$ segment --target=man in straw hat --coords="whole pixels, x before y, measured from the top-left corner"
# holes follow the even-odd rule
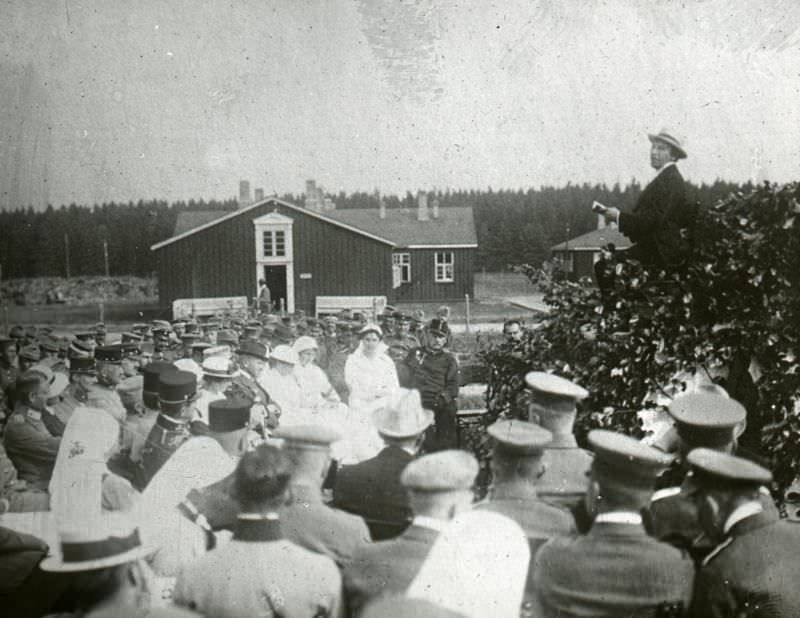
[[[478,463],[473,455],[464,451],[446,450],[421,457],[408,464],[401,474],[400,482],[406,490],[414,517],[410,526],[399,537],[360,548],[344,571],[345,589],[350,611],[355,615],[368,602],[384,594],[400,594],[406,590],[418,573],[436,539],[447,522],[470,507],[473,497],[472,489],[478,470]]]
[[[776,509],[764,510],[759,489],[773,480],[768,470],[750,461],[711,449],[699,448],[690,452],[687,458],[698,488],[696,497],[701,521],[709,537],[725,539],[704,560],[698,572],[693,603],[693,616],[766,616],[787,617],[800,616],[800,592],[793,573],[800,544],[800,530],[792,523],[780,520]]]
[[[588,397],[588,391],[576,384],[559,376],[542,372],[530,372],[524,376],[529,394],[528,419],[552,433],[552,439],[546,448],[546,459],[547,465],[538,485],[537,493],[543,500],[564,508],[575,509],[581,502],[586,490],[586,478],[592,462],[592,455],[578,446],[573,431],[575,421],[577,414],[577,403]]]
[[[124,618],[145,615],[154,618],[186,618],[198,615],[176,607],[158,607],[150,604],[159,597],[159,591],[154,589],[154,578],[145,560],[156,548],[142,545],[138,530],[121,514],[106,514],[92,522],[91,526],[82,526],[75,530],[65,529],[60,532],[60,550],[40,563],[43,571],[70,575],[67,585],[67,595],[75,603],[75,608],[84,618],[117,617]]]
[[[232,397],[243,398],[249,398],[253,403],[253,416],[263,418],[267,428],[277,427],[281,411],[272,402],[271,397],[261,385],[260,379],[267,366],[270,355],[269,349],[261,342],[244,338],[236,350],[236,359],[239,370],[233,380],[229,393]]]
[[[385,446],[375,457],[353,465],[342,467],[337,473],[332,502],[336,507],[364,517],[370,527],[374,541],[396,536],[407,526],[411,515],[405,489],[400,482],[401,472],[418,453],[425,431],[433,423],[433,412],[422,408],[418,391],[402,389],[385,407],[373,412],[372,420]]]
[[[286,454],[273,446],[261,445],[255,450],[244,455],[234,474],[233,492],[241,505],[231,541],[211,551],[184,569],[178,576],[173,597],[176,603],[193,608],[208,616],[245,617],[268,615],[297,616],[338,616],[342,614],[341,577],[334,562],[328,557],[310,551],[286,539],[282,531],[281,507],[288,501],[291,465]]]
[[[651,264],[669,264],[682,260],[689,247],[689,241],[696,210],[687,200],[684,181],[676,165],[677,161],[687,157],[686,151],[679,140],[664,128],[659,133],[647,135],[651,143],[650,164],[656,171],[656,176],[643,190],[632,212],[628,213],[611,206],[600,213],[609,221],[617,223],[620,231],[634,243],[633,247],[625,252],[627,257]]]
[[[694,566],[686,554],[649,536],[645,529],[640,512],[650,502],[657,477],[671,461],[671,457],[628,436],[604,430],[593,430],[588,438],[595,455],[588,484],[587,510],[594,515],[591,529],[584,535],[553,539],[541,547],[532,566],[539,615],[545,617],[565,615],[682,615],[691,600]]]
[[[287,538],[310,550],[330,556],[340,565],[348,563],[359,546],[370,542],[369,530],[362,518],[327,506],[322,499],[321,488],[331,464],[331,444],[339,440],[341,435],[331,429],[315,425],[295,425],[279,428],[273,436],[283,440],[283,449],[288,455],[292,463],[291,501],[282,511],[283,528]]]

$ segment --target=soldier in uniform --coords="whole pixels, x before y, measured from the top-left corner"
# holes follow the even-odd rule
[[[9,419],[4,433],[4,445],[8,455],[18,472],[19,478],[32,487],[46,491],[52,474],[60,442],[60,438],[50,433],[42,420],[49,392],[49,384],[41,373],[33,371],[23,373],[18,379],[16,387],[16,404],[14,412]]]
[[[545,501],[574,512],[579,529],[584,530],[589,526],[582,504],[586,489],[587,474],[592,462],[592,455],[578,446],[573,431],[577,411],[576,404],[588,396],[588,392],[578,385],[558,376],[542,372],[529,372],[525,378],[530,397],[528,411],[529,421],[534,422],[551,432],[553,439],[547,447],[545,456],[546,468],[537,488],[538,495]]]
[[[97,372],[94,357],[77,357],[71,359],[69,365],[69,383],[61,395],[60,401],[53,405],[52,410],[62,423],[67,424],[73,412],[79,405],[88,405],[89,392],[96,379]]]
[[[122,347],[118,345],[99,346],[95,350],[95,359],[97,370],[97,379],[95,383],[90,385],[88,396],[88,406],[107,410],[122,426],[126,420],[126,411],[116,390],[123,377],[122,367],[123,353]]]
[[[160,321],[155,321],[152,329],[152,333],[154,342],[154,358],[161,361],[172,362],[181,358],[183,347],[179,341],[173,341],[170,336],[171,328],[168,322]]]
[[[544,618],[559,616],[682,616],[690,604],[695,567],[688,555],[669,545],[656,540],[646,532],[640,512],[650,501],[657,477],[670,462],[670,457],[625,435],[596,429],[589,434],[589,442],[595,453],[586,499],[588,510],[595,514],[591,528],[585,535],[556,538],[542,546],[533,562],[536,598],[540,616]]]
[[[142,407],[136,415],[129,415],[127,425],[128,430],[132,437],[129,459],[137,466],[141,466],[142,450],[146,442],[147,437],[153,428],[159,413],[159,402],[158,398],[159,380],[161,374],[166,371],[175,370],[174,364],[159,361],[146,363],[141,369],[142,379]]]
[[[397,312],[395,316],[397,327],[384,339],[388,347],[387,352],[390,358],[394,361],[398,375],[398,380],[401,386],[406,387],[411,383],[412,376],[409,368],[406,363],[406,359],[411,351],[420,347],[420,341],[410,332],[411,320],[410,316]]]
[[[160,411],[141,451],[141,463],[137,481],[138,488],[145,488],[158,471],[170,457],[189,437],[188,424],[191,414],[191,407],[197,395],[197,380],[193,373],[176,370],[167,370],[159,374],[158,394]]]
[[[449,332],[447,324],[436,317],[428,324],[425,334],[425,345],[412,351],[407,357],[406,363],[411,373],[411,386],[420,391],[423,407],[433,410],[435,418],[434,427],[426,434],[425,451],[440,450],[458,447],[457,422],[457,399],[459,391],[458,360],[446,348]]]
[[[299,546],[284,536],[281,508],[288,500],[291,465],[286,455],[273,446],[262,445],[243,457],[235,472],[234,491],[242,505],[231,542],[208,553],[183,570],[178,577],[173,595],[174,601],[210,616],[247,617],[268,615],[334,617],[343,615],[341,596],[341,577],[333,560]]]
[[[433,412],[422,408],[418,391],[401,389],[400,395],[387,406],[373,412],[373,423],[386,446],[374,457],[351,466],[344,466],[337,471],[333,495],[333,503],[336,507],[364,517],[369,525],[373,540],[381,540],[397,536],[407,527],[411,514],[406,490],[400,481],[402,471],[413,459],[420,448],[425,431],[433,423]]]
[[[322,499],[321,488],[331,463],[331,444],[341,438],[336,432],[323,426],[309,425],[296,425],[277,429],[274,437],[284,439],[283,448],[292,461],[291,501],[284,509],[281,516],[287,538],[308,549],[331,557],[341,566],[351,560],[356,550],[362,545],[370,542],[369,531],[364,521],[359,517],[327,506]]]
[[[513,519],[521,526],[525,533],[533,556],[541,545],[552,538],[572,534],[575,530],[572,514],[567,511],[544,502],[537,494],[536,487],[545,468],[543,461],[546,446],[552,441],[552,433],[532,423],[518,420],[501,420],[488,427],[487,432],[493,441],[491,460],[492,483],[487,500],[476,505],[476,509],[494,511]],[[529,570],[521,615],[531,617],[533,604],[533,572]]]
[[[32,343],[22,347],[18,354],[18,363],[20,372],[25,372],[41,360],[41,354],[38,344]]]
[[[11,411],[12,404],[8,399],[10,393],[10,389],[16,382],[18,374],[18,360],[16,343],[15,339],[0,337],[0,415]]]
[[[736,448],[736,433],[746,418],[746,410],[739,402],[722,396],[706,394],[687,394],[673,400],[668,408],[670,416],[675,420],[678,439],[678,461],[674,468],[676,473],[672,475],[678,484],[655,492],[649,511],[654,536],[690,552],[698,564],[716,545],[719,540],[708,536],[701,527],[697,512],[696,497],[697,487],[685,457],[695,448],[707,448],[731,454]],[[768,491],[763,488],[762,505],[766,511],[776,510]]]
[[[361,547],[344,570],[345,591],[351,615],[358,615],[365,604],[383,595],[399,595],[405,591],[417,575],[430,550],[446,523],[459,513],[469,509],[473,498],[472,488],[478,471],[478,464],[474,456],[464,451],[446,450],[421,457],[408,464],[401,474],[401,483],[407,490],[414,517],[411,524],[402,535],[396,538]]]
[[[53,336],[47,336],[41,341],[40,346],[42,354],[42,358],[39,364],[43,364],[56,372],[67,374],[68,370],[63,360],[59,357],[60,347],[58,342]]]
[[[800,545],[800,530],[792,523],[780,520],[776,509],[764,510],[760,488],[772,481],[772,475],[768,470],[750,461],[710,449],[698,448],[687,456],[698,490],[696,494],[700,519],[709,537],[724,539],[703,561],[697,575],[692,614],[699,617],[748,616],[766,616],[784,618],[800,616],[800,593],[793,568],[797,565]]]

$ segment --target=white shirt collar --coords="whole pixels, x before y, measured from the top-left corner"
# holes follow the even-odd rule
[[[657,170],[655,175],[656,177],[670,167],[674,167],[677,163],[674,161],[669,161],[660,168]]]
[[[441,532],[446,524],[447,522],[443,521],[439,519],[433,518],[426,516],[418,515],[413,518],[412,525],[416,525],[435,530]]]
[[[255,521],[268,520],[279,520],[280,518],[278,513],[274,512],[269,512],[265,514],[257,513],[241,513],[237,515],[237,518],[241,520]]]
[[[638,513],[626,511],[612,511],[599,514],[595,519],[595,523],[610,523],[619,524],[642,525],[642,516]]]
[[[747,518],[757,514],[763,512],[763,506],[757,501],[749,501],[737,507],[728,517],[723,528],[723,533],[726,534],[739,522]]]

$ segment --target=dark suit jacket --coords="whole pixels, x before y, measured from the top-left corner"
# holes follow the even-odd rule
[[[534,571],[536,598],[543,617],[558,616],[641,616],[655,615],[655,609],[662,604],[681,604],[687,609],[691,598],[695,566],[686,554],[649,536],[642,525],[607,523],[594,523],[587,535],[557,538],[543,545],[534,559]]]
[[[352,561],[343,571],[344,589],[351,615],[357,615],[366,603],[383,594],[401,594],[408,588],[421,567],[439,533],[433,529],[412,524],[399,538],[364,546],[357,552]]]
[[[411,514],[405,489],[400,483],[400,473],[413,458],[407,451],[395,446],[387,446],[373,458],[354,465],[341,467],[337,472],[333,496],[333,505],[337,508],[360,515],[368,520],[377,520],[401,525],[411,520]]]
[[[797,584],[796,566],[800,549],[800,529],[794,524],[779,520],[777,511],[773,510],[748,517],[735,525],[731,531],[731,536],[707,557],[698,573],[693,604],[693,615],[713,618],[727,616],[764,616],[784,618],[800,616],[800,588]]]
[[[646,263],[675,264],[685,258],[690,246],[691,229],[696,215],[696,208],[687,202],[684,181],[676,166],[672,165],[658,174],[645,188],[631,213],[621,213],[619,217],[619,230],[635,244],[627,253],[628,256]],[[688,231],[682,235],[681,229]]]

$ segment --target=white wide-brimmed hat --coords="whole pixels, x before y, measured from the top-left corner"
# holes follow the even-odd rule
[[[296,352],[288,345],[279,345],[274,348],[271,355],[271,359],[293,365],[297,364],[299,360]]]
[[[89,526],[85,526],[80,530],[63,530],[60,534],[60,552],[43,560],[40,565],[41,570],[53,572],[77,572],[111,567],[141,559],[154,552],[157,548],[142,545],[138,530],[123,515],[116,513],[108,513],[102,515]]]
[[[203,360],[202,367],[202,371],[204,376],[220,378],[233,378],[235,373],[233,369],[231,361],[227,358],[223,356],[211,356]]]
[[[672,147],[677,152],[679,160],[688,156],[681,142],[667,129],[662,129],[658,134],[648,134],[648,137],[651,142],[658,141],[665,143]]]
[[[433,412],[422,407],[419,391],[401,388],[396,396],[384,407],[376,410],[373,414],[373,424],[381,435],[392,438],[409,438],[420,434],[432,424],[434,419]]]
[[[304,351],[313,350],[318,350],[318,345],[316,341],[313,337],[303,335],[299,337],[292,346],[295,352],[299,354]]]

